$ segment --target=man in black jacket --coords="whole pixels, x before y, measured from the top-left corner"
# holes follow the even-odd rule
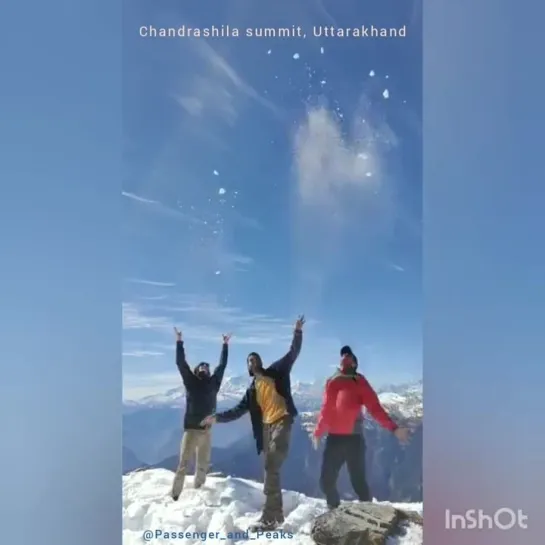
[[[302,329],[305,321],[302,315],[296,322],[292,343],[289,351],[285,356],[265,369],[261,357],[255,352],[250,353],[247,359],[248,371],[253,380],[239,404],[232,409],[206,418],[202,424],[210,425],[216,422],[223,423],[234,421],[249,412],[258,455],[264,452],[264,462],[265,470],[264,485],[265,503],[261,518],[258,523],[250,528],[252,532],[272,530],[284,522],[280,474],[281,467],[288,454],[292,424],[297,412],[291,392],[290,374],[294,363],[298,357],[302,346]]]
[[[223,335],[223,344],[219,364],[212,375],[210,371],[210,364],[201,361],[192,371],[186,360],[182,333],[175,328],[176,340],[176,363],[182,378],[186,391],[186,409],[184,421],[184,434],[181,442],[179,463],[174,480],[171,493],[172,498],[177,501],[183,489],[189,463],[196,456],[194,488],[200,488],[205,482],[210,463],[211,447],[211,426],[201,425],[202,419],[216,410],[217,395],[221,385],[228,359],[228,345],[231,335]]]

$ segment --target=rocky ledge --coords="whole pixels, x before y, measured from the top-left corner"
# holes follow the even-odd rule
[[[422,516],[414,512],[400,510],[388,505],[366,502],[357,504],[346,504],[334,510],[317,517],[312,526],[311,535],[317,545],[385,545],[390,536],[400,536],[404,534],[409,524],[423,525]]]

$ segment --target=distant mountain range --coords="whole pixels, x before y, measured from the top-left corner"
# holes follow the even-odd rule
[[[180,386],[169,390],[165,393],[148,396],[136,401],[124,401],[124,408],[125,414],[144,409],[173,408],[179,409],[185,407],[185,389],[181,383]],[[218,402],[224,404],[232,402],[236,403],[242,398],[250,382],[249,376],[236,376],[234,377],[226,377],[222,383],[221,389],[218,395]],[[292,384],[292,393],[304,407],[308,401],[314,408],[321,398],[323,391],[323,384],[308,382],[294,381]]]
[[[409,445],[402,447],[391,433],[380,428],[370,417],[366,418],[365,433],[367,445],[366,459],[369,483],[373,494],[379,501],[412,502],[422,501],[422,441],[423,429],[422,382],[387,387],[389,388],[379,393],[382,404],[399,424],[408,426],[414,431]],[[185,397],[183,387],[171,390],[162,395],[149,397],[137,402],[125,403],[123,422],[123,473],[136,469],[133,465],[141,461],[137,467],[164,468],[174,470],[177,464]],[[310,440],[322,399],[323,384],[297,382],[293,384],[294,398],[300,414],[296,420],[292,436],[290,454],[283,468],[283,478],[287,488],[312,496],[320,496],[318,484],[321,462],[322,450],[314,451]],[[261,481],[263,476],[262,460],[257,456],[248,417],[244,416],[239,421],[214,427],[213,440],[212,470],[238,477]],[[219,409],[230,408],[241,398],[249,382],[248,377],[233,377],[225,380],[218,398]],[[351,499],[352,491],[344,469],[339,480],[339,489],[346,499]]]

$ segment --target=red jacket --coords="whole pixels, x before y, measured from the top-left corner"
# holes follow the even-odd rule
[[[398,427],[382,407],[376,393],[366,379],[361,374],[349,375],[339,373],[327,381],[323,402],[314,435],[320,438],[324,433],[335,434],[351,434],[355,432],[356,428],[362,417],[362,407],[366,407],[370,414],[380,425],[389,430],[393,431]]]

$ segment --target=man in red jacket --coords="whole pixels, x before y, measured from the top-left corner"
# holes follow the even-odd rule
[[[320,485],[330,509],[340,506],[340,499],[336,486],[338,476],[342,467],[346,462],[352,487],[360,501],[371,501],[365,473],[365,449],[362,407],[366,407],[369,412],[380,425],[393,432],[402,443],[408,442],[408,430],[397,426],[382,407],[376,393],[366,379],[357,372],[357,359],[348,345],[341,349],[341,363],[338,372],[327,381],[323,403],[314,434],[314,443],[316,448],[321,437],[327,433],[326,443],[323,455]]]

